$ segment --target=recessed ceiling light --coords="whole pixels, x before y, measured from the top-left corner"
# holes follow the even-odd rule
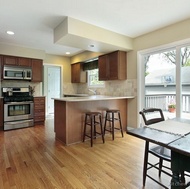
[[[66,52],[66,54],[70,54],[70,52]]]
[[[14,35],[14,32],[12,31],[7,31],[7,34],[12,35]]]

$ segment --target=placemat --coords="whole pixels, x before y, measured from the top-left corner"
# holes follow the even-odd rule
[[[166,132],[178,135],[182,135],[183,136],[188,134],[189,132],[190,134],[190,123],[186,123],[175,120],[167,120],[165,121],[164,121],[150,125],[147,127],[151,128]]]

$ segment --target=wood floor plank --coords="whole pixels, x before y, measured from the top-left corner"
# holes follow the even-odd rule
[[[123,139],[120,132],[116,133],[115,139],[113,142],[110,134],[105,135],[105,142],[103,145],[101,138],[97,138],[94,142],[93,147],[90,147],[90,141],[88,140],[83,143],[81,143],[69,146],[65,146],[60,142],[55,139],[53,119],[47,119],[45,125],[38,125],[34,127],[27,128],[9,131],[0,131],[0,189],[143,189],[142,182],[142,175],[144,151],[144,141],[128,135],[125,133]],[[147,178],[145,189],[161,189],[163,188]],[[170,182],[170,178],[163,176],[161,180],[169,186]],[[159,176],[156,171],[151,173],[157,177]]]

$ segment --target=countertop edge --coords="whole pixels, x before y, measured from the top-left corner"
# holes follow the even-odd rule
[[[90,101],[105,100],[110,100],[125,99],[132,99],[136,97],[134,96],[125,96],[121,97],[107,96],[100,96],[102,97],[96,96],[90,96],[88,97],[70,97],[54,98],[51,99],[55,100],[69,102],[75,102],[86,101]]]

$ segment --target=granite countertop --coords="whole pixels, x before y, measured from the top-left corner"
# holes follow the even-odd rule
[[[85,101],[89,101],[104,100],[109,100],[124,99],[131,99],[135,97],[133,96],[111,96],[97,95],[93,95],[91,96],[84,96],[80,97],[82,96],[76,97],[67,97],[57,98],[53,98],[51,99],[62,101],[70,102]]]

